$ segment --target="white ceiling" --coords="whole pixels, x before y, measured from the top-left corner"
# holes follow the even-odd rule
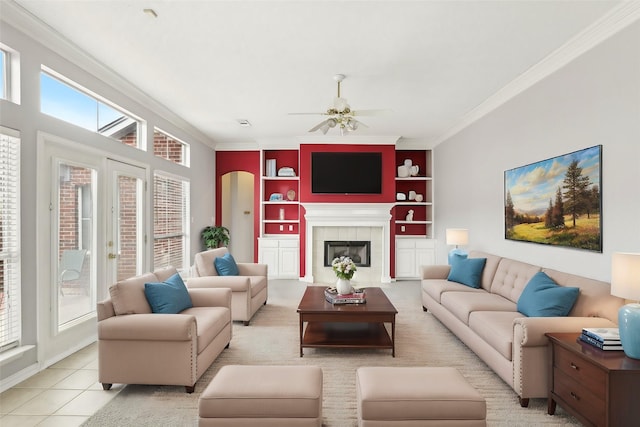
[[[20,5],[89,54],[218,143],[229,145],[274,140],[286,141],[305,135],[323,116],[291,116],[290,112],[323,112],[330,106],[337,89],[332,75],[343,72],[347,77],[342,84],[342,94],[354,109],[388,109],[383,116],[361,118],[368,126],[355,133],[364,136],[396,136],[430,145],[461,123],[476,107],[619,5],[618,1],[555,0],[517,1],[185,1],[173,0],[49,1],[15,0]],[[248,119],[253,127],[243,129],[236,120]],[[156,19],[142,11],[150,7],[158,14]],[[334,128],[329,134],[340,133]]]

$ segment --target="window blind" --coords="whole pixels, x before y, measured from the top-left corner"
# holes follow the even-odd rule
[[[188,246],[189,190],[189,181],[161,173],[154,173],[154,269],[169,266],[173,266],[180,270],[187,268],[188,258],[187,250]]]
[[[21,337],[20,268],[20,236],[19,209],[20,205],[19,192],[20,140],[18,132],[0,126],[0,352],[17,346]]]

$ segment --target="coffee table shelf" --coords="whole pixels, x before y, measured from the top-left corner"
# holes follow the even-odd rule
[[[324,297],[324,286],[308,286],[298,307],[300,334],[300,356],[303,357],[303,348],[366,348],[391,349],[395,358],[395,317],[397,311],[380,288],[366,288],[366,295],[367,302],[363,304],[354,304],[334,305],[326,301]],[[390,333],[385,326],[385,323],[390,323]]]
[[[393,343],[386,329],[383,324],[369,323],[308,323],[304,333],[302,346],[313,348],[333,347],[348,348],[380,348],[393,349]]]

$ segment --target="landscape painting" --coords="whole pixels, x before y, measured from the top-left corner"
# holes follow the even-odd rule
[[[504,175],[505,191],[505,239],[583,249],[602,253],[602,217],[601,172],[602,146],[599,145],[505,171]]]

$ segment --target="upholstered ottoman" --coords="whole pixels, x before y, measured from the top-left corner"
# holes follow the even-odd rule
[[[323,378],[322,370],[315,366],[254,366],[228,365],[221,368],[199,398],[199,426],[259,426],[288,427],[298,426],[320,427],[322,423],[322,400]]]
[[[359,427],[430,426],[486,426],[486,401],[465,379],[455,368],[441,367],[360,367],[356,373],[356,383],[358,422]]]

